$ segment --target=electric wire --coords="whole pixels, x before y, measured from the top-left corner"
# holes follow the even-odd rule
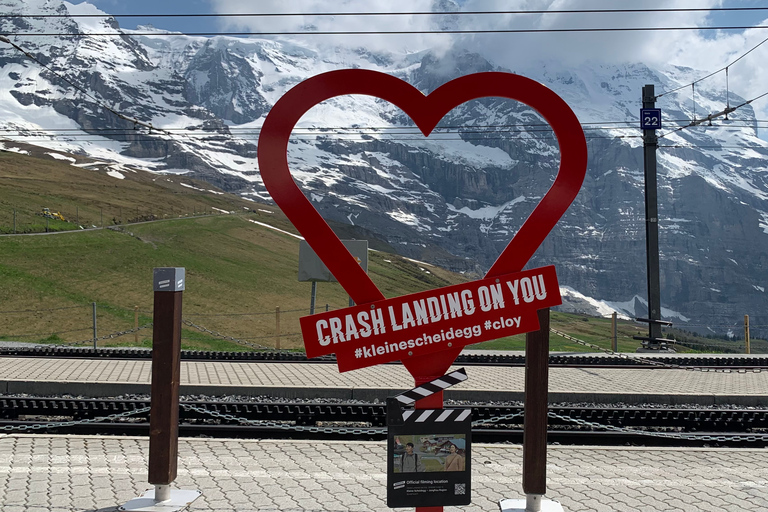
[[[766,38],[733,61],[724,67],[692,82],[676,88],[664,92],[655,96],[656,100],[666,95],[680,90],[696,84],[721,72],[726,70],[726,75],[729,68],[768,41],[768,38]]]
[[[768,29],[768,25],[741,25],[739,26],[684,26],[662,27],[607,27],[573,28],[517,29],[438,29],[432,30],[344,31],[316,31],[306,30],[273,32],[269,31],[221,31],[217,32],[205,31],[200,32],[182,31],[133,31],[129,33],[120,31],[110,32],[44,32],[40,33],[30,32],[22,32],[6,34],[18,37],[123,37],[127,35],[175,37],[182,35],[193,37],[228,36],[237,37],[256,36],[260,37],[287,36],[366,35],[417,35],[440,34],[506,34],[597,33],[620,32],[661,32],[694,30],[705,31],[724,31],[762,29]]]
[[[10,19],[27,17],[36,18],[162,18],[253,17],[294,17],[321,16],[332,17],[355,16],[437,16],[502,15],[557,14],[583,14],[666,13],[703,12],[744,12],[767,11],[768,7],[712,7],[710,8],[641,8],[619,9],[584,9],[562,10],[513,10],[491,11],[429,11],[395,12],[320,12],[256,13],[251,12],[235,13],[183,13],[113,14],[8,14],[0,15],[0,19],[6,18]]]
[[[728,107],[724,110],[718,113],[710,114],[705,118],[691,121],[689,124],[685,125],[658,136],[659,139],[669,136],[688,128],[700,125],[705,122],[710,122],[714,119],[722,116],[726,116],[732,112],[750,104],[755,101],[768,95],[768,91],[765,92],[734,107]]]
[[[153,130],[152,123],[147,123],[121,113],[103,102],[94,96],[85,89],[65,76],[59,73],[33,55],[22,48],[5,36],[0,35],[0,41],[10,45],[15,49],[23,54],[30,59],[73,87],[81,93],[90,98],[100,107],[108,111],[120,119],[134,123],[134,126],[138,125]]]
[[[109,106],[104,103],[77,84],[54,70],[31,54],[4,36],[0,35],[0,41],[8,44],[61,79],[63,80],[94,101],[101,107],[115,115],[119,118],[128,121],[133,122],[135,126],[139,125],[149,129],[151,134],[152,129],[172,136],[171,132],[162,128],[153,127],[151,123],[147,123],[125,115]],[[732,112],[768,94],[768,92],[750,100],[745,102],[738,106],[726,109],[723,113],[708,116],[705,120],[711,121],[714,117]],[[666,134],[659,136],[661,138],[681,130],[699,123],[695,121]],[[623,136],[626,138],[637,137],[635,136]]]

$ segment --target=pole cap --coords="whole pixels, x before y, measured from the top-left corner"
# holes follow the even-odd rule
[[[153,289],[155,292],[160,291],[184,291],[185,287],[185,268],[181,267],[163,267],[159,268],[154,268],[153,283]]]

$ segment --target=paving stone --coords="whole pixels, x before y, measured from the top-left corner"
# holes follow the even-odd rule
[[[176,488],[197,488],[204,496],[192,504],[189,512],[265,512],[271,510],[314,510],[346,512],[386,510],[385,477],[379,458],[385,443],[356,443],[289,441],[235,441],[184,439],[179,442],[182,456]],[[561,501],[568,512],[720,511],[725,510],[768,511],[768,452],[763,450],[607,449],[557,446],[549,449],[548,496]],[[109,512],[150,487],[146,482],[147,442],[134,439],[28,436],[0,437],[0,454],[13,449],[5,465],[0,464],[0,511],[9,512],[18,507],[27,512],[70,512],[74,510]],[[460,509],[466,511],[495,510],[499,499],[521,497],[521,452],[519,446],[475,445],[474,504]],[[337,458],[341,444],[349,455]],[[275,464],[260,464],[271,459]],[[86,455],[65,456],[61,453]]]

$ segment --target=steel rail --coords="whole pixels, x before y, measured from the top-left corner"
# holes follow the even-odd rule
[[[571,421],[550,416],[548,437],[550,443],[612,445],[628,443],[670,446],[700,446],[716,444],[710,440],[716,436],[726,446],[766,446],[768,438],[768,409],[704,409],[617,407],[584,407],[554,406],[549,409],[555,416],[568,417]],[[183,401],[180,413],[180,434],[190,436],[240,437],[247,438],[383,439],[386,422],[386,406],[382,404],[340,403],[238,402]],[[38,428],[39,432],[84,434],[148,435],[149,400],[86,399],[31,397],[1,397],[0,402],[0,429],[10,432],[47,422],[79,421],[112,415],[123,415],[135,411],[144,411],[118,421]],[[486,442],[522,442],[522,406],[473,405],[473,421],[485,420],[489,423],[473,427],[474,440]],[[706,438],[700,440],[638,435],[637,430],[678,434],[694,434]],[[604,425],[614,429],[631,429],[635,431],[606,431],[590,428],[587,423]],[[345,432],[322,431],[319,427],[346,426]],[[751,435],[764,436],[751,442],[743,439]],[[490,423],[494,418],[513,417]],[[737,442],[722,441],[733,437]],[[372,434],[371,427],[380,427]],[[245,425],[243,420],[253,423]]]

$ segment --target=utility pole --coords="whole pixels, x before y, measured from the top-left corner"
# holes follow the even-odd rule
[[[643,341],[643,347],[655,351],[666,347],[667,340],[663,339],[661,329],[662,325],[670,325],[672,323],[661,321],[660,290],[659,240],[658,219],[657,174],[657,164],[656,153],[658,146],[658,139],[656,130],[661,128],[661,110],[656,108],[656,99],[654,85],[650,84],[643,87],[642,94],[641,127],[643,131],[644,166],[645,200],[646,245],[646,258],[648,301],[648,319],[639,318],[636,320],[649,323],[649,337],[634,337]]]

